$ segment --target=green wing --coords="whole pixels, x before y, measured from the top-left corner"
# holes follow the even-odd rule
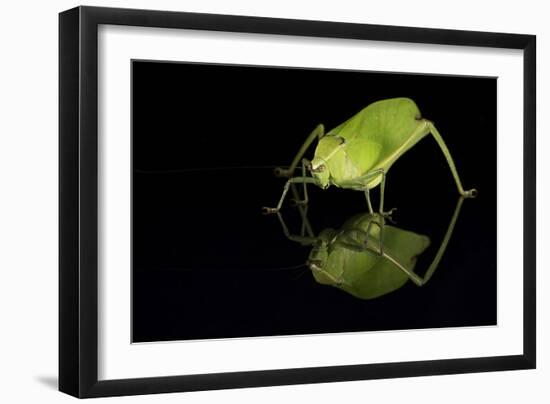
[[[419,130],[422,124],[420,111],[414,101],[408,98],[396,98],[376,102],[365,108],[361,113],[362,118],[360,128],[361,137],[368,139],[373,142],[381,145],[381,149],[376,166],[379,167],[388,168],[396,159],[420,140],[426,133]],[[358,158],[360,159],[361,150],[351,149],[350,154],[358,153]]]
[[[346,145],[342,152],[342,156],[331,165],[331,173],[337,180],[355,178],[348,175],[352,172],[349,168],[344,172],[340,173],[342,167],[354,167],[354,172],[364,174],[377,167],[388,168],[401,155],[409,149],[425,135],[424,131],[419,130],[422,123],[420,111],[414,101],[408,98],[395,98],[378,101],[369,105],[347,121],[327,133],[326,137],[340,137],[346,139]]]

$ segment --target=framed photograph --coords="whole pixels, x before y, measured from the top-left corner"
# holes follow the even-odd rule
[[[79,7],[60,13],[60,257],[59,390],[79,398],[523,369],[535,369],[535,36],[526,35],[143,10]]]

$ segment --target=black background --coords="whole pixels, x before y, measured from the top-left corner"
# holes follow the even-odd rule
[[[134,342],[465,326],[495,325],[496,317],[496,79],[280,68],[132,61],[133,140],[133,234],[132,333]],[[436,273],[422,289],[409,282],[402,289],[373,300],[361,300],[333,287],[317,284],[304,264],[310,250],[286,239],[276,216],[262,216],[261,206],[275,206],[285,181],[272,175],[273,166],[288,165],[312,128],[322,122],[328,131],[376,100],[395,97],[410,97],[417,103],[424,117],[433,121],[447,143],[466,189],[474,187],[479,191],[478,199],[465,201],[452,238]],[[419,259],[415,271],[422,275],[432,260],[454,211],[458,196],[449,168],[435,141],[429,136],[400,158],[389,172],[386,187],[386,208],[397,207],[396,226],[431,237],[432,245]],[[363,193],[331,188],[325,191],[310,186],[310,219],[315,233],[327,227],[339,228],[349,216],[367,211]],[[299,224],[291,207],[284,207],[283,215],[292,232],[297,232]],[[306,155],[313,156],[314,145]]]

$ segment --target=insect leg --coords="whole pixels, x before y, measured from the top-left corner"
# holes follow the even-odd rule
[[[369,210],[369,213],[371,214],[375,213],[373,211],[372,204],[370,198],[370,192],[368,188],[368,186],[365,191],[365,194]]]
[[[312,231],[309,222],[306,217],[307,215],[307,208],[308,210],[307,200],[300,200],[300,196],[295,183],[291,183],[290,188],[293,195],[293,199],[292,200],[295,204],[299,211],[302,221],[301,236],[305,235],[306,231],[312,236]],[[306,197],[307,199],[307,194]]]
[[[277,216],[282,227],[284,235],[290,240],[300,243],[302,245],[313,245],[318,239],[312,235],[306,236],[302,233],[300,236],[292,235],[289,231],[280,212],[277,212]],[[304,220],[307,221],[307,217],[305,217]]]
[[[373,213],[372,205],[370,200],[370,196],[369,189],[367,184],[374,178],[379,175],[382,175],[380,186],[380,191],[379,214],[385,217],[390,217],[394,209],[393,209],[388,212],[384,212],[384,205],[385,185],[387,173],[383,168],[379,168],[370,171],[365,175],[359,179],[362,183],[364,188],[370,213]]]
[[[387,174],[387,171],[380,169],[382,176],[380,192],[380,197],[379,214],[384,218],[389,218],[389,220],[393,222],[392,217],[393,212],[398,209],[397,208],[393,208],[386,212],[384,210],[384,206],[385,186]]]
[[[439,265],[441,259],[446,249],[453,232],[460,211],[465,197],[460,195],[456,207],[441,244],[433,260],[423,277],[420,277],[412,271],[400,264],[387,249],[382,255],[389,260],[401,270],[406,273],[413,282],[418,286],[423,286],[428,282]]]
[[[307,173],[307,166],[311,165],[310,164],[310,163],[306,158],[302,159],[302,176],[305,177],[306,177]],[[307,184],[305,181],[303,184],[303,189],[304,197],[303,202],[306,206],[307,205],[309,201],[307,189]]]
[[[365,240],[355,241],[344,241],[340,240],[333,242],[342,247],[358,252],[367,252],[379,256],[384,256],[383,235],[385,224],[383,217],[380,217],[381,221],[371,219],[368,223],[365,231],[354,228],[354,232],[358,233]],[[372,235],[375,226],[379,227],[378,235]],[[371,244],[377,244],[377,247],[371,247]]]
[[[368,224],[366,232],[367,236],[366,235],[365,249],[369,250],[368,249],[368,241],[370,237],[372,225],[374,224],[378,226],[379,227],[378,242],[378,250],[371,249],[370,251],[376,254],[377,255],[381,256],[384,254],[383,245],[383,237],[384,223],[382,223],[382,224],[377,221],[373,220],[371,220]],[[383,221],[383,216],[382,219]]]
[[[428,125],[428,129],[440,147],[446,159],[450,169],[455,181],[458,191],[460,195],[466,198],[474,198],[477,194],[477,189],[471,189],[467,191],[464,190],[459,176],[453,159],[442,137],[438,131],[435,127],[432,122],[426,121]]]
[[[383,252],[383,257],[387,259],[391,262],[398,268],[402,271],[418,286],[422,286],[424,283],[423,279],[416,274],[411,270],[402,265],[399,261],[397,261],[390,252],[386,249],[387,250]]]
[[[380,192],[380,198],[379,211],[380,215],[384,216],[384,209],[383,211],[384,201],[385,190],[386,172],[382,169],[380,169],[382,176],[381,182],[380,187],[381,185]]]
[[[380,168],[370,171],[363,175],[359,177],[352,180],[345,181],[341,181],[340,185],[351,188],[357,190],[363,190],[366,198],[370,214],[374,213],[370,197],[370,189],[367,184],[375,177],[378,175],[383,174],[383,169]]]
[[[284,200],[291,184],[300,183],[304,182],[316,184],[318,182],[314,178],[310,177],[293,177],[288,180],[285,184],[282,194],[276,208],[263,207],[262,209],[264,214],[277,213],[281,208]]]
[[[293,201],[299,209],[300,215],[302,219],[301,234],[303,237],[307,231],[310,236],[313,236],[313,233],[307,217],[308,203],[309,201],[307,189],[307,182],[303,182],[303,199],[301,199],[297,189],[296,188],[294,183],[291,184],[291,187],[293,195]],[[309,162],[305,157],[302,161],[302,176],[305,177],[307,176],[307,167]]]
[[[324,135],[324,128],[323,124],[319,124],[310,134],[306,139],[296,155],[288,169],[278,168],[275,169],[275,175],[283,177],[292,177],[297,166],[304,154],[311,144],[316,138],[322,138]]]
[[[293,203],[298,206],[305,206],[309,203],[307,188],[307,183],[303,181],[303,199],[301,199],[297,191],[298,190],[295,190],[293,185],[291,186],[293,193]],[[310,163],[309,160],[305,159],[302,159],[302,176],[305,177],[307,176],[307,167]]]
[[[307,217],[307,213],[308,207],[307,205],[304,207],[299,207],[302,220],[302,224],[301,235],[305,236],[306,233],[311,237],[315,236],[314,235],[311,225]]]
[[[457,204],[449,225],[442,242],[438,250],[434,259],[430,265],[424,276],[422,284],[425,284],[430,279],[437,268],[442,257],[447,247],[449,241],[454,230],[455,225],[465,197],[466,196],[460,196],[457,202]]]

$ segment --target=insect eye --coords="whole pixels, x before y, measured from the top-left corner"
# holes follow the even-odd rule
[[[321,269],[323,266],[323,262],[320,260],[308,260],[306,264],[312,269]]]
[[[321,165],[315,169],[311,170],[314,172],[323,172],[326,168],[324,164]]]

